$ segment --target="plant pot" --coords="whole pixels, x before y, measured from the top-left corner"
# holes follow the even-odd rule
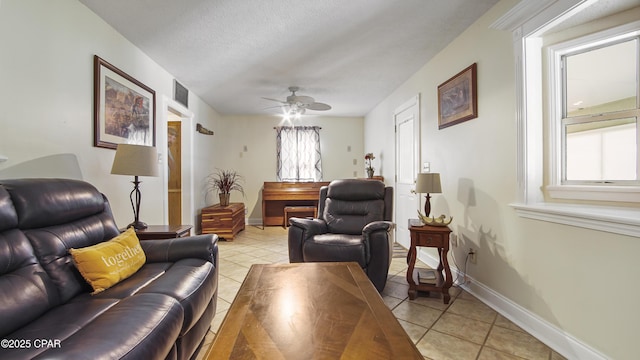
[[[367,177],[369,178],[373,178],[374,173],[374,169],[370,168],[365,169],[367,170]]]
[[[229,204],[230,194],[228,193],[220,193],[219,195],[220,205],[223,206],[228,206]]]

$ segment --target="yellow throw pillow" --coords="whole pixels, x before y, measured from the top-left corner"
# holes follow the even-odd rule
[[[92,246],[78,249],[68,249],[77,268],[84,278],[92,287],[94,291],[92,294],[97,294],[109,288],[132,275],[145,264],[146,258],[139,241],[133,228],[129,229],[112,239]]]

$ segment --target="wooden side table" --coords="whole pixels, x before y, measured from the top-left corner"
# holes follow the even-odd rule
[[[449,289],[452,285],[452,276],[448,262],[447,255],[449,248],[449,235],[451,231],[450,227],[427,226],[411,226],[411,223],[409,227],[411,241],[411,245],[407,256],[408,266],[406,277],[409,287],[408,294],[410,299],[416,299],[419,290],[427,292],[434,291],[443,293],[443,303],[448,304],[450,300]],[[438,249],[439,259],[439,264],[435,272],[436,278],[432,284],[426,283],[420,283],[418,277],[418,270],[414,268],[417,257],[417,247],[433,247]]]
[[[369,178],[368,177],[364,178],[360,178],[360,179],[369,180],[376,180],[384,182],[384,177],[382,176],[378,176],[374,175],[373,177]]]
[[[235,235],[239,232],[245,229],[245,207],[243,203],[231,203],[227,206],[221,206],[218,204],[204,208],[202,210],[201,230],[202,234],[217,234],[220,238],[224,238],[225,240],[232,241]]]
[[[136,230],[136,234],[139,240],[167,239],[183,237],[189,236],[191,231],[192,227],[191,225],[150,225],[145,229]]]

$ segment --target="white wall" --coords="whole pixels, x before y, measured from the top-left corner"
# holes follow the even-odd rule
[[[128,41],[77,0],[1,0],[0,5],[0,94],[0,154],[9,157],[8,161],[0,164],[0,169],[43,156],[61,153],[74,153],[78,158],[84,178],[109,197],[118,226],[124,226],[132,221],[133,215],[128,195],[132,188],[131,177],[109,174],[115,150],[93,147],[93,56],[96,54],[156,91],[157,145],[166,144],[166,125],[161,110],[164,98],[172,98],[173,76],[167,72]],[[143,200],[140,219],[153,224],[164,224],[162,186],[164,178],[144,178],[142,185]],[[193,145],[195,154],[194,179],[195,186],[202,186],[202,178],[215,167],[216,158],[212,142],[205,136],[195,136]],[[206,127],[215,128],[219,115],[192,93],[189,98],[189,108],[195,114],[194,122],[200,122]],[[200,208],[204,204],[197,198],[196,207]],[[165,151],[159,145],[159,153]]]
[[[462,243],[450,255],[461,265],[464,261],[464,255],[469,246],[478,249],[477,265],[469,264],[468,272],[479,286],[484,286],[565,334],[612,359],[629,359],[637,357],[636,334],[640,316],[637,306],[640,301],[640,292],[635,285],[638,271],[634,267],[640,248],[639,239],[614,234],[519,218],[509,204],[516,200],[516,139],[514,58],[511,33],[492,30],[489,25],[511,8],[517,1],[503,0],[378,105],[365,117],[365,146],[367,150],[386,154],[383,165],[385,177],[391,179],[394,167],[394,140],[386,135],[393,130],[393,110],[417,93],[421,93],[422,161],[431,161],[431,171],[441,173],[442,193],[432,197],[433,211],[454,216],[452,228]],[[478,118],[439,131],[437,124],[437,86],[474,62],[478,63]],[[578,358],[568,341],[563,346],[564,355],[571,359]]]
[[[231,196],[231,202],[244,202],[247,208],[250,225],[262,222],[262,204],[261,189],[265,181],[276,181],[276,134],[274,127],[280,125],[281,117],[273,116],[223,116],[219,124],[223,136],[215,136],[216,149],[220,154],[220,169],[236,169],[245,179],[245,197],[234,191]],[[363,137],[364,117],[339,117],[305,116],[299,125],[318,126],[322,128],[320,132],[323,170],[323,181],[329,181],[341,178],[364,177],[364,142]],[[210,195],[207,200],[210,205],[219,201]]]

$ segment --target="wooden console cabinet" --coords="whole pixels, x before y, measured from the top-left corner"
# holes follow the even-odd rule
[[[201,228],[202,234],[216,234],[221,238],[231,241],[233,240],[234,236],[245,228],[245,207],[243,203],[231,203],[227,206],[221,206],[218,204],[208,207],[202,209],[202,213]]]

